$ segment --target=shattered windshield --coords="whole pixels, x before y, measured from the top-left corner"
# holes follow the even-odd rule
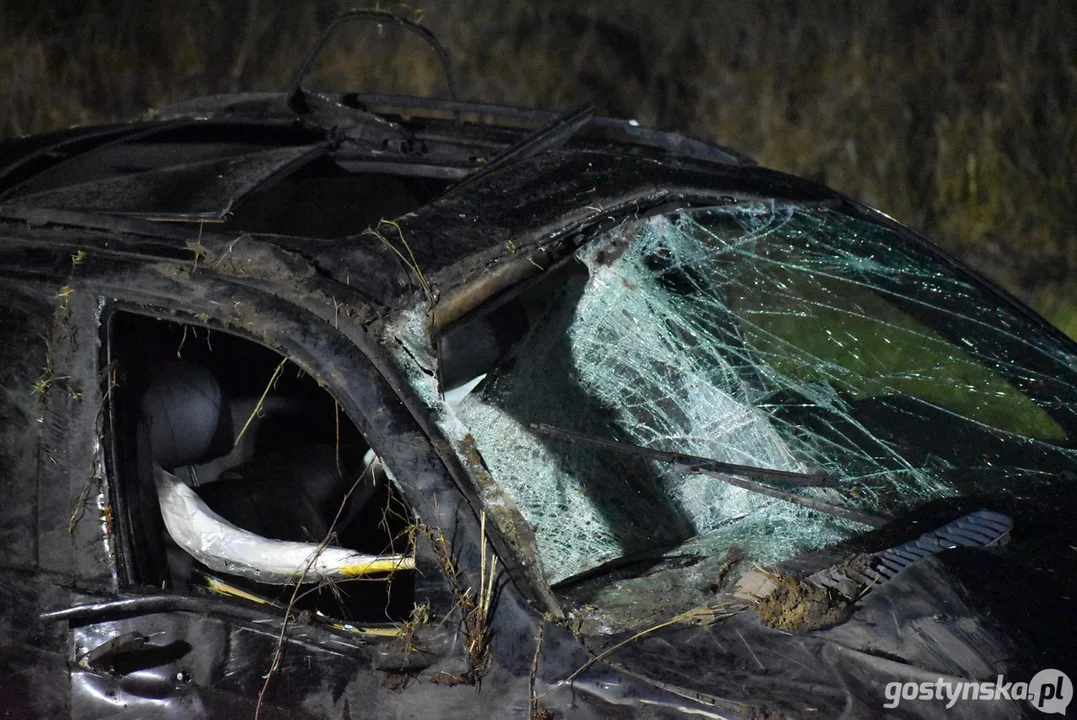
[[[470,433],[493,480],[532,528],[544,574],[552,585],[619,558],[705,540],[710,548],[736,547],[750,562],[773,563],[869,530],[865,525],[612,448],[571,442],[539,431],[542,424],[649,448],[770,469],[827,474],[835,486],[800,488],[795,493],[887,518],[936,497],[1033,493],[1067,469],[1076,469],[1077,364],[1067,345],[921,246],[887,229],[822,207],[757,203],[680,212],[629,221],[589,242],[556,271],[555,289],[521,295],[514,339],[480,374],[482,383],[449,396],[445,421]],[[505,335],[504,322],[490,332]]]

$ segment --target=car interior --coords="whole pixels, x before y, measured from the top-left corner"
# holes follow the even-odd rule
[[[374,451],[328,392],[295,364],[262,345],[225,332],[119,311],[109,318],[109,362],[115,370],[110,406],[113,461],[132,565],[129,574],[135,584],[186,593],[212,592],[285,607],[296,586],[256,582],[248,573],[214,570],[185,550],[166,528],[154,480],[154,465],[182,480],[210,510],[229,524],[261,538],[344,548],[367,554],[410,553],[411,516]],[[301,585],[293,606],[348,623],[393,622],[409,617],[413,606],[413,571],[398,570]],[[250,567],[257,571],[258,558],[251,556]]]

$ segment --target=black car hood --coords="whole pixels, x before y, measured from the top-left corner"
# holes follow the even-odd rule
[[[1012,667],[1017,650],[1011,637],[965,602],[968,589],[953,579],[942,560],[936,557],[916,564],[861,599],[849,621],[827,629],[794,634],[764,626],[750,610],[709,625],[678,624],[638,637],[604,658],[616,669],[687,698],[711,705],[725,718],[733,708],[746,717],[864,718],[882,716],[999,718],[1024,717],[1032,707],[1022,701],[959,701],[947,710],[945,701],[927,700],[903,701],[896,710],[884,709],[886,685],[890,683],[983,682],[994,682],[1001,673],[1010,681],[1029,681]],[[634,633],[588,639],[593,651],[601,654]],[[986,551],[968,551],[982,556]]]

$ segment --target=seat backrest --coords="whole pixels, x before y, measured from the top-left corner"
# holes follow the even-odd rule
[[[135,444],[135,475],[128,491],[128,500],[131,504],[131,541],[134,570],[141,582],[158,587],[167,586],[170,581],[169,565],[166,559],[167,542],[155,485],[153,468],[155,464],[167,470],[215,457],[228,451],[232,437],[230,413],[221,411],[224,400],[218,380],[209,369],[194,362],[178,360],[155,364],[143,377],[147,377],[147,385],[137,404],[138,417]]]
[[[224,405],[221,388],[213,373],[205,366],[189,361],[178,360],[163,363],[151,369],[149,386],[142,398],[139,411],[140,439],[139,455],[142,462],[148,461],[170,471],[179,466],[202,462],[230,451],[232,439],[232,420],[230,412],[222,412]]]

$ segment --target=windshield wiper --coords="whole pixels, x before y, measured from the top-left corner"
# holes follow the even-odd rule
[[[831,515],[877,528],[890,523],[890,518],[864,513],[814,498],[806,497],[787,490],[782,490],[747,478],[756,478],[775,484],[797,487],[837,487],[837,483],[826,475],[818,473],[804,473],[736,464],[690,455],[650,449],[627,442],[611,440],[546,424],[531,423],[530,428],[547,435],[570,442],[586,444],[670,464],[678,472],[706,475],[740,488],[824,512]]]

